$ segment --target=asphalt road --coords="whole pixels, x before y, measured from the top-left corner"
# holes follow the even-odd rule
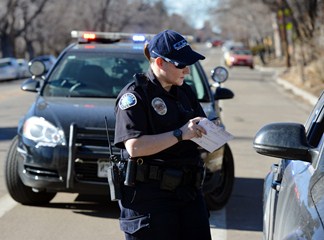
[[[219,211],[211,212],[210,220],[213,240],[223,240],[227,239],[236,240],[248,239],[253,240],[262,239],[262,189],[263,179],[269,170],[272,163],[277,163],[277,159],[259,155],[252,149],[253,138],[256,132],[264,125],[270,122],[299,122],[304,123],[312,107],[311,105],[294,96],[291,92],[285,90],[275,82],[273,71],[251,70],[247,68],[235,68],[229,70],[230,78],[224,85],[236,93],[234,99],[222,101],[223,119],[227,130],[235,136],[229,143],[234,155],[235,167],[235,184],[232,196],[226,207]],[[8,195],[4,183],[3,171],[0,171],[0,240],[13,240],[22,239],[26,240],[95,239],[107,239],[120,240],[124,237],[119,230],[118,217],[119,211],[116,203],[111,203],[104,197],[99,199],[92,196],[80,196],[76,194],[58,194],[50,204],[42,207],[23,206],[15,203]],[[19,90],[22,80],[7,82],[0,82],[0,168],[3,169],[5,158],[10,141],[15,134],[17,124],[20,117],[28,108],[36,95]],[[198,48],[207,58],[202,62],[208,72],[215,66],[223,64],[220,49],[212,49]]]

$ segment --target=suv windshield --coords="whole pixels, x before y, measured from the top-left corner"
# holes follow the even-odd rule
[[[136,53],[126,52],[128,53],[101,51],[103,52],[95,51],[92,52],[88,51],[70,51],[62,58],[49,77],[42,91],[42,95],[46,97],[85,97],[108,98],[116,98],[123,87],[132,80],[135,73],[146,72],[149,67],[149,63],[141,52]],[[208,86],[204,86],[204,82],[203,77],[198,69],[198,64],[190,66],[190,74],[186,76],[185,82],[190,85],[196,94],[199,100],[204,101],[208,95],[206,90]]]
[[[104,52],[70,52],[64,56],[49,78],[43,90],[43,96],[74,97],[95,97],[116,98],[121,89],[129,82],[132,81],[134,73],[147,71],[148,67],[148,61],[143,57],[137,54],[116,54]]]

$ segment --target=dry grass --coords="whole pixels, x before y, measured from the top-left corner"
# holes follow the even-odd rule
[[[319,97],[324,89],[324,58],[313,62],[308,65],[304,67],[304,73],[302,74],[301,70],[297,66],[293,66],[285,70],[279,77],[290,82],[292,84],[293,84],[317,97]],[[267,59],[267,63],[264,67],[276,67],[285,68],[286,64],[284,58],[280,59],[276,58],[277,59]],[[257,58],[255,63],[260,64],[260,62]]]

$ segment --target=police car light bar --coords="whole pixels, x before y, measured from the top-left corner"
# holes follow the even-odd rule
[[[78,38],[79,40],[80,41],[85,42],[99,40],[97,41],[104,40],[109,40],[113,41],[124,40],[131,40],[139,42],[144,42],[148,40],[154,36],[153,34],[138,34],[119,32],[101,32],[81,31],[77,31],[73,30],[75,31],[71,31],[71,37],[74,38]]]
[[[78,38],[80,42],[87,42],[94,41],[99,40],[97,41],[103,40],[101,41],[107,40],[105,41],[131,40],[135,42],[144,42],[151,39],[155,34],[136,34],[132,33],[116,32],[100,32],[84,31],[80,31],[74,30],[72,31],[71,32],[71,37],[74,38]],[[189,42],[193,40],[193,36],[187,35],[184,36]]]

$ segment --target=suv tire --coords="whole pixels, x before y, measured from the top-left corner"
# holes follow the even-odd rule
[[[13,139],[8,151],[5,166],[5,179],[7,188],[10,195],[14,200],[24,205],[43,205],[48,203],[55,197],[56,193],[40,192],[34,192],[31,188],[24,185],[19,176],[18,171],[18,161],[22,160],[20,155],[17,150],[18,140],[18,136],[15,136]]]
[[[234,181],[234,161],[233,156],[228,144],[225,144],[225,148],[224,152],[222,168],[221,170],[214,173],[210,172],[207,172],[205,182],[203,187],[205,198],[206,203],[209,210],[218,210],[224,207],[228,201],[231,195],[233,187]]]

